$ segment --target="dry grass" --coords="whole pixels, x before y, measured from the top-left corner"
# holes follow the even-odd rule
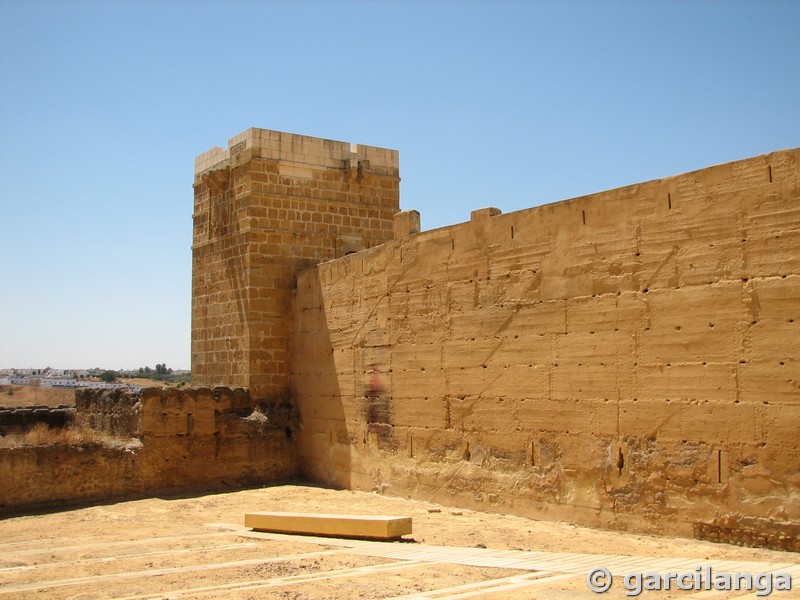
[[[0,385],[0,406],[15,407],[22,407],[40,405],[51,407],[62,405],[75,405],[75,390],[68,388],[52,388],[31,386],[15,385]]]
[[[45,446],[59,444],[75,446],[92,445],[102,445],[111,446],[115,445],[116,440],[104,433],[87,427],[76,425],[63,428],[50,428],[46,423],[39,423],[23,434],[9,435],[0,438],[0,448],[11,448],[29,446]]]
[[[120,378],[117,382],[144,387],[168,387],[167,383],[163,381],[155,380],[147,378]]]

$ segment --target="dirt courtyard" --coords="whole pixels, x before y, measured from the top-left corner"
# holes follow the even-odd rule
[[[430,503],[381,496],[377,494],[294,485],[277,486],[193,497],[152,498],[0,520],[0,598],[90,599],[97,598],[279,598],[283,599],[424,598],[539,598],[544,599],[597,598],[587,587],[586,577],[593,566],[608,566],[615,578],[612,588],[603,598],[628,598],[617,572],[636,570],[691,570],[702,564],[711,564],[715,569],[759,573],[788,571],[800,582],[800,555],[704,542],[593,530],[568,524],[454,509]],[[258,533],[243,528],[244,513],[256,511],[399,515],[413,517],[413,533],[401,542],[371,542]],[[642,591],[640,598],[755,598],[755,591],[673,591]],[[774,598],[800,598],[800,590],[772,592]]]

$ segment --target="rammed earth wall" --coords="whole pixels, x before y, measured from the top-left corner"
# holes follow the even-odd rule
[[[60,405],[56,407],[40,406],[18,407],[8,406],[4,407],[0,406],[0,435],[19,433],[23,433],[39,423],[52,427],[64,427],[72,423],[75,415],[75,408],[67,405]]]
[[[293,439],[294,424],[282,412],[276,416],[260,412],[245,389],[195,388],[191,389],[151,388],[134,395],[127,391],[81,390],[76,397],[78,422],[119,435],[113,444],[55,445],[0,449],[0,513],[72,503],[151,495],[159,491],[208,490],[269,483],[294,478],[299,471]]]
[[[311,479],[336,485],[539,518],[565,519],[595,526],[686,535],[702,531],[727,539],[751,527],[701,525],[759,517],[772,523],[771,535],[800,521],[800,472],[797,468],[800,364],[800,152],[789,150],[509,214],[490,209],[473,212],[470,222],[405,237],[304,271],[298,277],[294,316],[293,384],[303,424],[300,441],[304,470]]]

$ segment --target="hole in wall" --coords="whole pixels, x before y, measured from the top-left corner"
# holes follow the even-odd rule
[[[618,450],[616,461],[616,467],[618,470],[618,474],[621,475],[625,464],[625,462],[621,447]]]
[[[582,217],[583,225],[586,225],[586,215],[585,210],[582,210]]]
[[[773,177],[771,165],[769,165],[768,168],[768,179],[769,183],[772,183],[773,181]]]

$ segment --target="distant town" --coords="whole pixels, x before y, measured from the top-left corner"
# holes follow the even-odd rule
[[[112,370],[99,368],[87,369],[55,369],[51,367],[22,369],[0,369],[0,385],[22,385],[38,387],[63,388],[128,388],[135,392],[145,387],[146,380],[158,381],[180,387],[190,382],[191,374],[190,370],[173,370],[164,364],[157,364],[155,368],[143,367],[133,370]]]

